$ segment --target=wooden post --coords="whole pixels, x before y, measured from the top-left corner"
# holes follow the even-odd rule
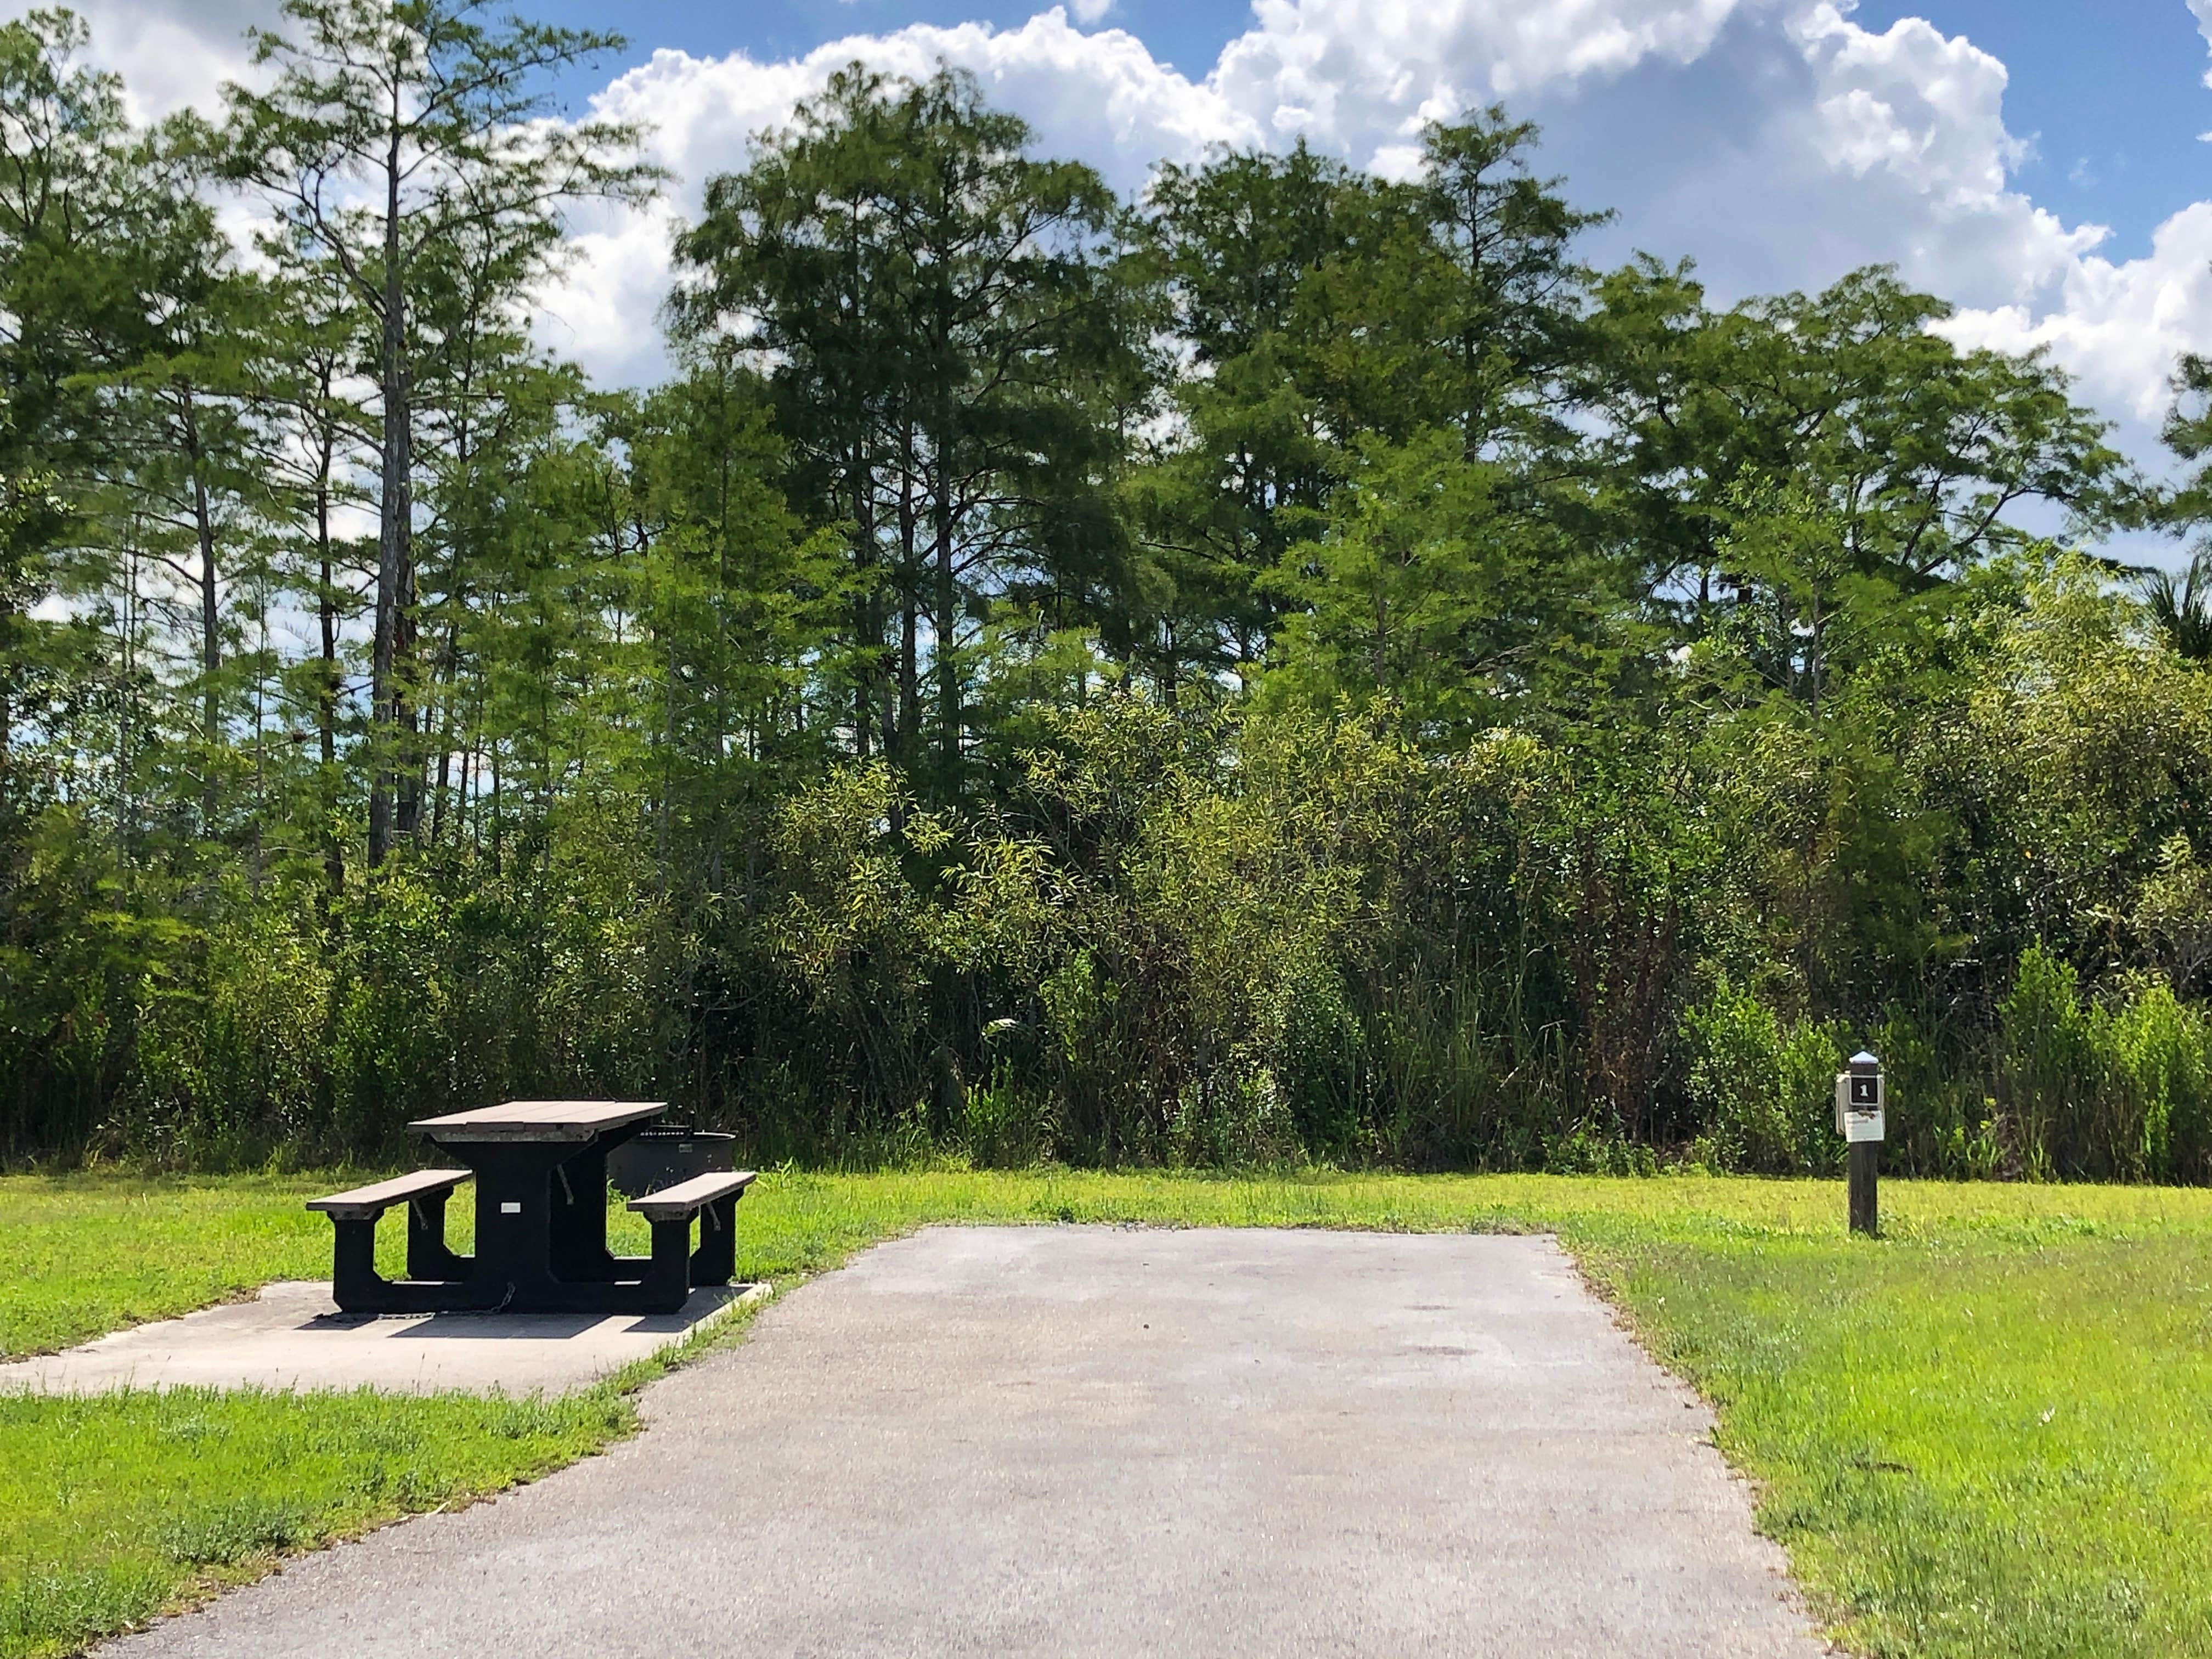
[[[1849,1224],[1852,1231],[1871,1237],[1878,1234],[1877,1177],[1880,1142],[1860,1141],[1852,1143],[1848,1148]]]
[[[1878,1234],[1877,1183],[1879,1146],[1885,1131],[1886,1091],[1880,1059],[1870,1052],[1863,1050],[1852,1055],[1835,1080],[1836,1130],[1848,1143],[1848,1212],[1850,1231],[1869,1237]]]

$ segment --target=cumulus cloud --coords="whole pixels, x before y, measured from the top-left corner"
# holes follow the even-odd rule
[[[1252,23],[1198,80],[1158,61],[1139,38],[1108,22],[1112,0],[1068,0],[1014,27],[924,25],[836,40],[798,58],[768,61],[664,51],[614,79],[593,100],[599,112],[652,124],[655,155],[679,177],[670,200],[641,214],[582,218],[574,263],[543,312],[546,342],[612,379],[642,379],[660,368],[656,309],[667,284],[667,236],[711,173],[743,165],[750,141],[849,60],[914,76],[945,62],[975,73],[994,100],[1028,118],[1043,150],[1090,160],[1121,190],[1135,191],[1158,160],[1195,160],[1213,144],[1282,144],[1299,137],[1356,163],[1400,175],[1413,166],[1421,124],[1498,100],[1546,127],[1546,167],[1566,173],[1576,200],[1620,210],[1592,252],[1694,255],[1717,297],[1825,283],[1854,265],[1886,261],[1963,307],[1950,331],[1960,341],[2049,350],[2139,438],[2160,408],[2176,353],[2212,347],[2212,203],[2185,210],[2157,230],[2148,255],[2121,263],[2103,257],[2104,227],[2067,223],[2013,185],[2027,148],[2004,125],[2005,67],[1969,40],[1909,16],[1876,32],[1856,22],[1850,0],[1255,0]],[[112,52],[148,107],[175,105],[242,63],[235,34],[269,0],[100,0],[95,25],[113,42],[110,16],[143,23]],[[2212,0],[2188,0],[2211,46]]]
[[[1525,97],[1559,83],[1613,76],[1654,58],[1686,65],[1703,56],[1732,15],[1766,9],[1765,0],[1436,0],[1413,6],[1399,0],[1255,0],[1255,27],[1223,49],[1207,88],[1279,139],[1300,136],[1368,161],[1382,138],[1407,136],[1425,120],[1455,114],[1468,105]]]
[[[708,60],[666,49],[617,79],[592,101],[597,113],[652,125],[656,152],[692,192],[708,173],[742,165],[750,136],[787,118],[796,102],[818,90],[836,70],[858,59],[883,72],[920,78],[945,63],[975,73],[993,100],[1021,112],[1033,125],[1042,150],[1086,159],[1126,190],[1140,185],[1152,162],[1163,157],[1194,157],[1212,143],[1259,144],[1267,135],[1215,93],[1155,60],[1141,41],[1122,29],[1083,32],[1056,6],[1012,30],[982,25],[915,26],[886,35],[851,37],[830,42],[799,58],[763,63],[740,52]]]
[[[2181,352],[2212,350],[2212,203],[2198,203],[2170,217],[2156,230],[2149,255],[2118,264],[2093,255],[2073,262],[2063,276],[2061,303],[2039,313],[2021,303],[1960,313],[1946,331],[1962,343],[2018,352],[2041,348],[2073,369],[2114,415],[2127,415],[2147,425],[2160,418],[2170,398],[2169,380]]]
[[[122,76],[130,113],[137,120],[157,119],[189,106],[213,114],[220,106],[219,88],[225,81],[248,81],[254,74],[244,34],[249,26],[272,27],[278,20],[276,0],[81,0],[71,7],[83,17],[92,33],[94,58]],[[10,3],[5,14],[18,16],[30,7]]]

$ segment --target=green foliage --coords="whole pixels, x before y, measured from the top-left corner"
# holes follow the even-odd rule
[[[2208,1179],[2208,1128],[2212,1123],[2212,1027],[2198,1008],[2180,1003],[2165,980],[2146,976],[2121,982],[2108,1006],[2082,999],[2074,969],[2038,946],[2023,955],[2015,984],[1999,1008],[1999,1099],[2008,1108],[2014,1155],[2033,1174],[2058,1170],[2121,1178],[2200,1182]]]
[[[2212,1178],[2212,1031],[2200,1010],[2178,1001],[2168,984],[2154,980],[2137,987],[2113,1018],[2110,1040],[2114,1060],[2112,1073],[2121,1097],[2117,1113],[2127,1138],[2121,1146],[2124,1167],[2131,1176],[2195,1182]]]
[[[532,344],[527,296],[564,253],[562,202],[649,191],[626,126],[536,120],[560,71],[616,42],[446,1],[293,0],[222,117],[139,126],[74,17],[34,12],[0,36],[0,1160],[132,1155],[190,1166],[394,1158],[409,1118],[513,1093],[664,1096],[770,1159],[1634,1168],[1678,1158],[1778,1172],[1830,1166],[1824,1076],[1842,1048],[1878,1045],[1897,1080],[1893,1164],[1945,1173],[2208,1179],[2197,1033],[2212,957],[2212,702],[2187,578],[2143,591],[2023,528],[2027,504],[2086,548],[2118,522],[2198,523],[2202,480],[2164,496],[2134,478],[2048,362],[1954,345],[1945,303],[1882,270],[1717,309],[1684,265],[1587,266],[1588,210],[1534,169],[1537,134],[1495,107],[1427,126],[1408,177],[1389,181],[1295,146],[1169,167],[1127,204],[951,70],[914,82],[855,64],[769,131],[679,237],[668,380],[609,393]],[[2185,364],[2171,441],[2198,458],[2207,372]],[[227,189],[262,227],[250,255],[228,240]]]
[[[2160,569],[2144,578],[2143,598],[2148,614],[2175,653],[2195,664],[2212,660],[2212,557],[2199,550],[2181,572]]]
[[[139,1008],[183,941],[179,926],[157,914],[147,916],[127,891],[109,844],[90,834],[82,814],[50,805],[24,827],[8,848],[12,861],[0,890],[0,1066],[10,1081],[9,1111],[0,1133],[0,1147],[11,1158],[26,1157],[46,1147],[84,1143],[119,1082],[131,1073]]]
[[[1719,1168],[1774,1174],[1805,1172],[1832,1173],[1840,1165],[1842,1148],[1832,1119],[1833,1081],[1846,1053],[1843,1031],[1833,1024],[1786,1024],[1753,995],[1736,991],[1723,980],[1706,1003],[1685,1010],[1683,1035],[1688,1059],[1686,1093],[1702,1125],[1699,1146],[1704,1161]]]

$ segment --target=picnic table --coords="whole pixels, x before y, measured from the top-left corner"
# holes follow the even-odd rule
[[[629,1206],[652,1224],[652,1255],[618,1258],[609,1250],[606,1234],[607,1154],[666,1109],[665,1102],[524,1101],[421,1120],[408,1127],[466,1168],[428,1170],[309,1201],[308,1208],[330,1214],[336,1226],[332,1293],[343,1311],[368,1313],[421,1313],[456,1310],[596,1314],[674,1312],[696,1285],[727,1285],[734,1271],[734,1211],[754,1173],[715,1170],[633,1200]],[[375,1221],[386,1210],[404,1203],[409,1214],[407,1279],[386,1280],[374,1268]],[[456,1186],[472,1178],[476,1183],[476,1244],[473,1256],[456,1255],[443,1240],[445,1205]],[[698,1249],[690,1245],[693,1220],[702,1227]]]

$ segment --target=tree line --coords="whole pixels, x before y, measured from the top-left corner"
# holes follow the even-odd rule
[[[1870,268],[1820,291],[1716,304],[1687,261],[1586,262],[1591,211],[1537,169],[1537,132],[1495,107],[1426,127],[1413,174],[1387,180],[1299,145],[1163,164],[1126,199],[949,70],[916,82],[851,64],[714,179],[674,240],[666,379],[647,389],[598,386],[532,333],[582,203],[638,204],[666,184],[629,126],[556,118],[552,80],[623,44],[446,0],[289,0],[217,113],[139,123],[69,13],[35,11],[0,31],[0,1158],[388,1159],[408,1118],[514,1094],[662,1096],[772,1158],[1375,1163],[1413,1167],[1830,1169],[1829,1076],[1850,1048],[1884,1054],[1906,1164],[1957,1174],[2212,1180],[2212,564],[2142,577],[2099,551],[2120,528],[2189,537],[2212,513],[2212,367],[2184,361],[2167,433],[2184,483],[2148,483],[2049,362],[1952,344],[1944,301]]]

